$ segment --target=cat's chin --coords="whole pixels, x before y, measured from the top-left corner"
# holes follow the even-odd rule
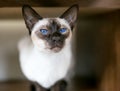
[[[55,48],[50,48],[50,50],[56,53],[60,51],[62,48],[58,47],[53,47]]]

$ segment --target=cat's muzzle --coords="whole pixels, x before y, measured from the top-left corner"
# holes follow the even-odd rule
[[[64,46],[57,44],[53,45],[50,47],[50,51],[51,50],[55,52],[59,52],[62,48]]]

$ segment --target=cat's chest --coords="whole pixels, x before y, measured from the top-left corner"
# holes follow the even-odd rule
[[[22,65],[23,71],[27,78],[31,80],[36,81],[40,84],[45,87],[48,87],[52,85],[57,81],[64,78],[66,75],[70,67],[71,63],[71,57],[70,52],[68,53],[64,53],[63,51],[63,53],[51,55],[35,54],[35,53],[32,55],[30,57],[28,61],[29,62],[25,62],[27,63]]]

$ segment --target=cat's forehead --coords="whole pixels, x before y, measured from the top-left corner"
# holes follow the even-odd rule
[[[43,19],[38,21],[35,25],[32,30],[34,31],[40,28],[43,28],[47,26],[47,27],[51,27],[52,29],[53,25],[55,27],[65,27],[69,29],[70,29],[70,27],[68,23],[65,19],[57,18],[45,18]]]

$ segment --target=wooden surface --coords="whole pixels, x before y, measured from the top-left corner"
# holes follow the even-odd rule
[[[29,85],[30,87],[29,82],[25,81],[9,81],[11,82],[7,81],[9,82],[0,82],[0,91],[30,91]]]
[[[118,16],[115,17],[117,18],[116,25],[115,37],[115,41],[116,49],[115,47],[116,52],[116,56],[115,54],[116,58],[116,63],[115,70],[117,75],[116,76],[116,91],[120,91],[120,10],[118,13]]]
[[[119,24],[120,20],[120,11],[116,11],[118,12],[115,12],[111,14],[110,14],[108,18],[109,18],[109,22],[106,24],[110,27],[111,31],[107,33],[111,34],[109,35],[109,39],[108,41],[112,44],[107,45],[112,47],[111,48],[109,51],[110,54],[109,59],[109,63],[106,68],[104,72],[104,73],[101,84],[101,91],[120,91],[120,22]],[[106,47],[107,49],[107,46]]]
[[[11,82],[7,81],[9,82],[0,82],[0,91],[30,91],[30,83],[27,81],[9,81]],[[77,89],[71,89],[70,91],[98,91],[95,89],[81,89],[79,90],[79,88],[75,88]]]
[[[114,8],[119,8],[120,6],[120,1],[118,0],[1,0],[0,3],[0,7],[17,7],[21,6],[25,4],[28,4],[32,6],[45,7],[53,7],[57,6],[58,7],[69,6],[77,3],[78,5],[79,3],[80,7],[99,7]]]

